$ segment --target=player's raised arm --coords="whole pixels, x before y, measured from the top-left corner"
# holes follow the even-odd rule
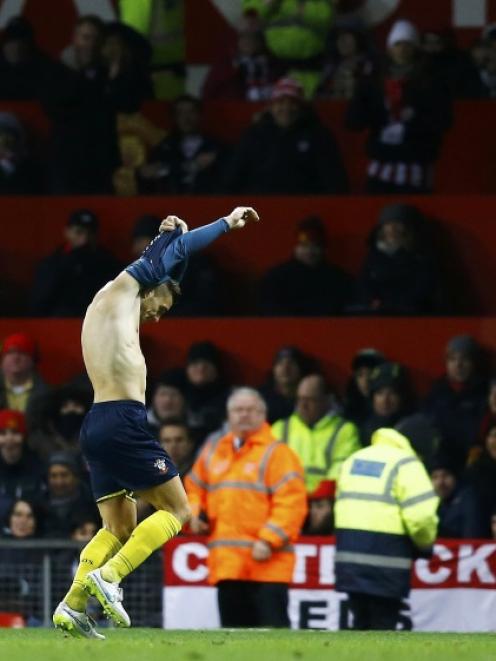
[[[249,222],[259,222],[259,217],[256,211],[250,207],[237,207],[230,214],[207,225],[188,231],[186,223],[175,216],[168,216],[161,224],[160,233],[148,246],[141,257],[130,265],[126,270],[129,274],[137,280],[143,288],[153,288],[168,280],[181,281],[187,266],[188,257],[192,254],[205,248],[221,236],[232,229],[239,229],[243,227]]]

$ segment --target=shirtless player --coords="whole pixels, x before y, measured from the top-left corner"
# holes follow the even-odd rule
[[[202,249],[229,230],[243,227],[248,221],[259,221],[256,211],[248,207],[238,207],[224,218],[189,232],[185,222],[174,216],[168,216],[160,225],[160,233],[149,245],[141,257],[96,294],[86,313],[82,333],[82,346],[85,365],[94,389],[94,403],[81,428],[81,447],[89,466],[92,489],[104,525],[81,552],[80,562],[70,590],[54,612],[54,626],[76,637],[104,639],[85,612],[89,593],[96,597],[106,613],[118,626],[130,627],[130,619],[122,604],[122,591],[118,584],[152,553],[177,534],[190,517],[190,510],[186,495],[174,464],[148,430],[145,406],[146,365],[139,345],[139,323],[158,319],[172,307],[190,254]],[[134,493],[154,507],[157,511],[137,525]]]

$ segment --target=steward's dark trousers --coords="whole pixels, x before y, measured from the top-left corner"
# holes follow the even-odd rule
[[[349,604],[353,619],[352,629],[357,630],[395,630],[398,622],[401,605],[401,600],[360,593],[349,593]]]
[[[288,585],[283,583],[272,583],[249,581],[226,580],[218,582],[218,602],[221,622],[221,626],[229,628],[248,627],[263,627],[286,628],[290,626],[288,611]]]

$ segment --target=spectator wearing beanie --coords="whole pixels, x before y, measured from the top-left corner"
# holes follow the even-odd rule
[[[225,408],[228,392],[228,388],[224,381],[221,352],[216,345],[208,341],[203,341],[192,344],[188,351],[186,367],[164,375],[165,382],[172,379],[177,385],[185,397],[189,412],[188,423],[196,439],[201,443],[209,433],[220,427],[224,419]]]
[[[278,349],[274,357],[271,372],[266,382],[259,390],[267,405],[267,420],[271,424],[276,420],[289,417],[294,409],[297,388],[301,378],[309,372],[309,360],[299,348],[291,346],[285,346]]]
[[[19,332],[7,337],[2,343],[0,364],[1,368],[0,377],[0,407],[23,412],[26,416],[27,425],[30,429],[39,417],[42,398],[50,390],[35,368],[38,354],[35,342],[27,333]]]
[[[434,385],[423,404],[423,410],[433,421],[450,448],[450,454],[457,457],[460,466],[465,465],[471,447],[477,443],[479,429],[484,412],[487,395],[487,382],[480,370],[481,348],[471,336],[461,335],[450,339],[446,347],[445,360],[446,372]]]
[[[370,389],[371,412],[367,417],[361,427],[361,438],[363,445],[370,445],[372,433],[381,427],[395,427],[400,420],[409,413],[411,403],[410,399],[406,373],[403,367],[397,363],[385,362],[374,369],[371,376]]]
[[[345,417],[359,426],[363,424],[371,412],[370,395],[370,381],[374,369],[386,361],[385,355],[373,348],[366,348],[358,351],[354,357],[351,365],[352,373],[347,385],[345,399],[345,406],[344,413]]]
[[[43,487],[43,473],[38,456],[27,447],[26,440],[27,429],[24,414],[18,411],[3,409],[0,413],[0,520],[2,520],[8,508],[13,501],[19,498],[36,500],[40,497]]]
[[[446,86],[430,77],[420,54],[418,31],[410,21],[400,20],[394,23],[387,39],[388,56],[384,66],[371,76],[364,76],[358,85],[348,107],[346,120],[348,128],[356,131],[369,130],[367,149],[369,160],[367,168],[367,192],[375,194],[418,194],[432,192],[433,167],[439,155],[443,134],[451,124],[451,97]]]
[[[227,165],[224,176],[225,193],[278,194],[300,195],[311,194],[338,194],[348,192],[347,176],[339,149],[334,137],[321,123],[316,114],[304,100],[302,86],[291,78],[282,78],[274,86],[269,106],[251,126],[246,130]]]
[[[443,538],[459,539],[466,538],[477,538],[483,536],[483,532],[480,519],[480,509],[478,505],[475,491],[471,485],[463,486],[456,462],[448,455],[439,455],[434,461],[431,468],[430,474],[434,490],[440,501],[437,513],[439,518],[438,537]]]
[[[440,311],[440,297],[438,277],[434,260],[430,252],[430,240],[425,236],[427,225],[422,215],[415,206],[402,204],[392,204],[383,208],[379,216],[377,225],[372,231],[368,239],[369,249],[357,283],[357,301],[352,311],[371,314],[408,315],[434,314]]]
[[[274,267],[267,272],[260,285],[260,303],[263,314],[270,316],[317,316],[338,315],[343,313],[346,305],[351,300],[353,284],[352,278],[344,271],[328,261],[326,256],[327,238],[325,227],[320,218],[311,215],[298,223],[292,257],[287,261]]]
[[[179,378],[174,379],[162,377],[155,385],[152,394],[150,404],[147,410],[147,417],[149,425],[157,432],[164,423],[171,419],[181,419],[186,420],[188,414],[186,401],[185,397],[178,384]]]
[[[149,214],[146,214],[136,219],[131,236],[131,250],[132,256],[136,259],[140,257],[142,253],[148,245],[159,233],[159,228],[162,220],[157,216]]]
[[[476,494],[482,527],[482,532],[484,537],[491,537],[491,532],[490,528],[491,522],[491,518],[496,509],[496,420],[488,427],[484,441],[484,446],[480,455],[467,470],[467,481],[473,488]]]
[[[50,255],[42,260],[39,264],[32,293],[31,309],[35,316],[69,317],[83,316],[95,293],[110,280],[114,278],[120,270],[120,266],[114,257],[105,249],[98,245],[99,219],[90,209],[78,209],[69,216],[64,232],[65,241]]]

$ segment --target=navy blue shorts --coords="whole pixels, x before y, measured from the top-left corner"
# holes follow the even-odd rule
[[[168,455],[153,436],[148,425],[145,406],[139,402],[131,400],[120,400],[93,404],[83,422],[80,435],[81,448],[89,466],[92,489],[96,502],[118,495],[132,495],[132,492],[151,488],[167,481],[178,475],[178,471]]]

